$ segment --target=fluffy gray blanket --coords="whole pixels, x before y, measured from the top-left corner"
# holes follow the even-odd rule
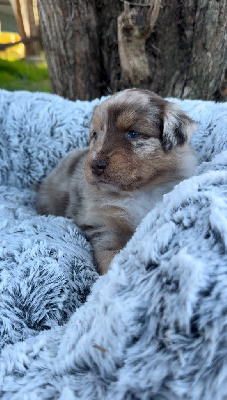
[[[113,261],[110,271],[100,278],[94,268],[91,247],[71,220],[59,217],[37,215],[34,203],[35,195],[31,188],[32,184],[43,179],[63,156],[72,148],[84,146],[87,142],[88,126],[93,107],[99,102],[71,102],[54,95],[37,93],[0,91],[0,320],[1,342],[0,377],[0,398],[14,400],[61,399],[106,400],[178,400],[227,400],[227,163],[227,105],[203,101],[175,100],[199,125],[192,143],[199,163],[195,176],[177,185],[143,221],[127,245]]]

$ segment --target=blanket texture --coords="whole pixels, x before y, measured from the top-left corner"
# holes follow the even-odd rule
[[[70,219],[52,216],[38,216],[35,207],[35,195],[31,187],[36,181],[41,181],[67,152],[76,147],[83,147],[87,142],[89,121],[93,108],[100,100],[89,102],[71,102],[54,95],[37,93],[0,91],[0,333],[1,356],[0,361],[0,398],[4,400],[36,399],[131,400],[227,400],[227,162],[227,105],[210,102],[172,99],[199,124],[192,142],[199,164],[194,176],[176,186],[144,219],[127,245],[115,258],[108,273],[99,278],[94,265],[91,246]]]

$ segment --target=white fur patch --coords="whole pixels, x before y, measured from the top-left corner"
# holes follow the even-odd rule
[[[160,144],[159,140],[155,138],[151,138],[147,139],[140,138],[138,139],[132,140],[131,145],[132,143],[134,153],[138,154],[149,155],[159,148],[160,148]]]

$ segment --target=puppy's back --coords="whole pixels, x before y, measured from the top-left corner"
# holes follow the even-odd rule
[[[65,216],[66,212],[69,202],[69,195],[71,180],[71,178],[76,168],[82,180],[84,177],[84,162],[88,152],[88,148],[80,150],[75,150],[69,153],[67,157],[62,160],[59,164],[39,187],[37,196],[36,200],[36,204],[38,212],[45,215],[51,214],[61,216]]]

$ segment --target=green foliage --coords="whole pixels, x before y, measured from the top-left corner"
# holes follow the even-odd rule
[[[48,73],[47,66],[45,62],[36,64],[29,62],[25,60],[13,61],[9,61],[0,59],[0,89],[4,89],[12,91],[17,90],[42,91],[40,92],[51,92],[51,90]]]

